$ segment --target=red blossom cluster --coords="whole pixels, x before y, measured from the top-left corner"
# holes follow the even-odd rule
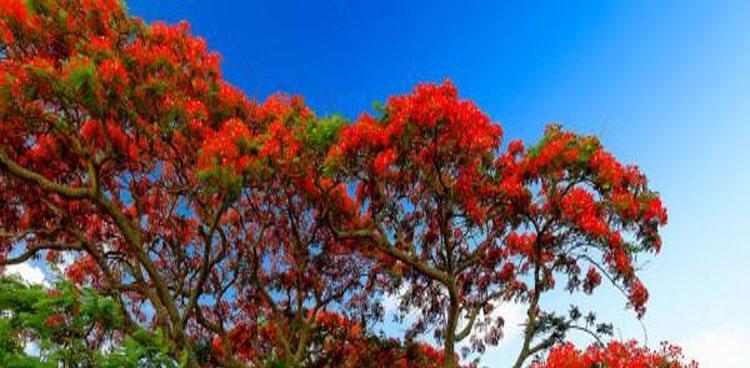
[[[697,362],[685,362],[680,348],[663,342],[660,350],[656,351],[640,346],[634,341],[623,342],[613,341],[604,346],[593,345],[582,351],[570,343],[561,344],[551,349],[546,359],[534,362],[530,368],[585,368],[596,367],[619,368],[697,368]]]
[[[396,186],[410,186],[428,180],[459,197],[471,218],[481,222],[488,209],[477,199],[490,193],[491,189],[481,185],[479,178],[480,167],[488,163],[502,138],[502,131],[499,125],[493,123],[473,102],[459,99],[456,88],[450,82],[440,85],[424,84],[418,86],[411,95],[391,97],[385,106],[385,114],[381,122],[367,114],[362,115],[355,123],[342,131],[340,140],[331,152],[329,160],[351,162],[362,158],[368,160],[365,169],[381,183]],[[377,189],[374,185],[364,184],[357,189],[360,198],[374,196]],[[439,167],[451,155],[450,161],[461,164],[449,167]]]
[[[201,149],[201,155],[198,161],[198,169],[203,170],[219,168],[224,169],[228,169],[230,174],[238,175],[242,173],[248,164],[251,156],[246,153],[242,152],[242,147],[249,146],[251,139],[251,134],[247,126],[238,120],[229,120],[223,124],[221,128],[215,134],[211,134],[203,143]]]
[[[648,294],[635,274],[635,258],[638,253],[646,251],[659,252],[661,243],[657,230],[667,222],[666,211],[659,200],[658,194],[649,189],[644,175],[634,166],[624,166],[603,149],[596,138],[575,135],[555,125],[548,128],[541,142],[524,153],[519,146],[509,148],[508,156],[501,158],[501,166],[504,171],[501,186],[510,189],[511,208],[516,212],[520,207],[526,218],[520,220],[523,229],[531,229],[534,242],[556,244],[558,246],[537,248],[516,243],[513,232],[506,242],[527,258],[522,261],[521,269],[538,268],[545,274],[537,280],[547,288],[554,287],[554,272],[567,274],[569,288],[576,289],[580,284],[581,262],[590,263],[582,285],[585,292],[591,292],[601,281],[601,272],[606,272],[610,279],[627,289],[630,303],[640,316],[644,313]],[[518,184],[508,184],[513,179],[526,187],[526,195],[518,195]],[[598,252],[602,262],[598,262],[591,250]],[[528,184],[539,187],[533,191]],[[539,254],[529,254],[530,248]]]

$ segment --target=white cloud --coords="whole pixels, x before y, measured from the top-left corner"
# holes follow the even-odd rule
[[[46,277],[44,273],[40,268],[33,266],[27,262],[18,264],[5,267],[5,274],[9,275],[13,274],[17,275],[22,279],[28,283],[33,284],[46,284]]]
[[[400,288],[393,293],[385,293],[381,300],[382,305],[386,314],[386,315],[395,314],[397,315],[399,312],[400,301],[402,296],[408,291],[408,285],[405,281],[400,287]]]
[[[75,262],[77,253],[71,252],[63,252],[62,255],[60,264],[58,266],[60,270],[64,272]]]
[[[503,334],[502,338],[497,346],[488,346],[488,352],[494,350],[499,350],[507,344],[518,339],[522,335],[523,325],[525,321],[526,305],[510,301],[504,302],[491,311],[491,318],[502,317],[504,321]],[[399,309],[401,297],[408,292],[409,288],[407,283],[403,283],[400,288],[393,293],[388,293],[384,294],[381,300],[387,320],[390,316],[399,315]],[[405,326],[409,326],[415,322],[421,314],[419,310],[413,310],[405,316],[404,321],[397,325],[390,325],[391,332],[397,332],[396,336],[401,336],[397,333],[402,331]],[[459,329],[466,325],[465,315],[463,315],[458,324]],[[470,342],[469,337],[458,344],[459,348],[463,346],[468,346]],[[427,341],[433,342],[428,331],[423,338],[427,337]]]
[[[409,284],[405,282],[393,293],[385,293],[382,297],[381,302],[384,310],[384,314],[387,321],[394,317],[397,317],[401,315],[400,309],[401,299],[409,290]],[[395,327],[396,336],[401,337],[399,334],[403,333],[406,329],[414,324],[421,316],[421,311],[417,309],[413,309],[406,314],[401,322],[391,327]]]
[[[24,353],[30,356],[39,356],[40,354],[40,349],[39,345],[37,341],[29,341],[25,343],[24,349]]]
[[[514,302],[506,302],[496,309],[496,313],[504,318],[504,327],[505,339],[509,339],[521,334],[523,330],[523,324],[525,321],[526,315],[526,305]]]
[[[683,344],[683,350],[687,358],[696,360],[701,367],[712,368],[742,368],[747,367],[746,349],[750,346],[750,331],[745,331],[737,327],[732,328],[722,329],[703,333],[689,340]]]
[[[490,315],[493,320],[498,317],[502,317],[504,321],[503,333],[503,337],[497,346],[488,347],[488,350],[497,349],[503,346],[508,342],[514,339],[522,333],[522,325],[525,320],[525,305],[519,303],[508,301],[510,302],[504,302],[497,307],[493,309]],[[458,326],[464,326],[466,321],[462,318]],[[466,339],[462,344],[468,344],[470,339]]]

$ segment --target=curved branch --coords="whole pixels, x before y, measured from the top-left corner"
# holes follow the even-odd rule
[[[18,178],[35,183],[46,192],[50,192],[74,199],[80,199],[91,198],[93,194],[92,188],[88,187],[71,187],[54,182],[37,173],[27,169],[21,166],[14,161],[0,148],[0,168],[4,169],[12,175]]]
[[[209,229],[204,235],[204,253],[200,268],[197,284],[191,291],[189,297],[187,306],[181,319],[182,326],[185,326],[191,315],[193,310],[197,305],[197,301],[208,278],[210,267],[213,263],[211,260],[211,251],[213,240],[213,235],[220,221],[221,217],[228,207],[227,201],[222,201],[222,204],[214,216]]]
[[[14,265],[22,263],[28,260],[37,255],[39,251],[46,250],[57,250],[55,251],[73,250],[82,251],[83,248],[80,242],[69,244],[49,244],[29,247],[27,250],[20,255],[10,258],[0,259],[0,266]]]
[[[367,230],[355,230],[345,231],[333,228],[333,232],[339,240],[344,239],[363,239],[372,241],[379,250],[403,262],[416,269],[429,278],[440,282],[446,285],[450,284],[449,276],[444,272],[433,268],[422,262],[416,257],[401,250],[395,247],[382,237],[376,235],[373,231]]]

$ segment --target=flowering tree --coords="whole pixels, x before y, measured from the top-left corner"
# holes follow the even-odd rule
[[[491,180],[494,172],[492,168],[501,139],[501,130],[471,102],[459,100],[452,84],[440,85],[421,85],[411,95],[389,98],[380,120],[365,114],[341,133],[341,139],[331,151],[328,164],[340,172],[340,181],[356,187],[356,200],[365,216],[362,227],[355,228],[338,225],[336,220],[347,217],[328,212],[336,235],[343,239],[355,239],[380,251],[379,260],[383,267],[397,276],[395,289],[403,278],[408,288],[402,301],[403,310],[419,309],[421,313],[412,333],[419,333],[437,323],[436,337],[443,340],[446,354],[453,356],[456,343],[469,336],[479,315],[491,311],[494,301],[508,295],[499,285],[503,281],[494,270],[497,264],[479,263],[480,252],[494,242],[499,229],[493,228],[492,210],[501,200],[497,187]],[[484,324],[488,331],[486,342],[495,342],[499,339],[502,319]],[[467,321],[463,326],[458,326],[460,317]]]
[[[247,118],[249,103],[241,93],[221,80],[218,55],[207,50],[205,43],[189,34],[187,25],[146,24],[127,15],[118,1],[3,1],[0,10],[0,192],[0,261],[4,266],[43,255],[52,263],[72,261],[65,275],[77,283],[87,283],[103,293],[116,297],[124,309],[124,331],[133,331],[140,325],[163,330],[173,355],[196,367],[196,355],[191,353],[192,336],[200,333],[200,304],[210,302],[204,296],[225,289],[230,280],[229,252],[223,252],[217,233],[227,200],[222,196],[205,199],[197,189],[197,151],[209,132],[229,119]]]
[[[606,327],[577,324],[579,311],[569,318],[542,311],[538,304],[544,292],[554,288],[557,275],[567,276],[567,288],[591,293],[605,275],[614,285],[624,291],[639,316],[643,314],[648,293],[635,275],[634,257],[644,252],[660,250],[658,227],[666,223],[666,214],[656,193],[648,189],[645,177],[634,167],[624,167],[602,148],[596,138],[579,136],[551,125],[540,143],[526,150],[519,141],[511,142],[506,153],[500,153],[501,130],[471,102],[459,99],[453,85],[419,85],[412,94],[388,99],[380,119],[365,115],[343,131],[339,143],[331,151],[328,164],[339,169],[341,182],[356,186],[356,200],[365,216],[360,228],[338,226],[333,218],[330,223],[339,238],[356,239],[382,253],[379,261],[400,279],[407,279],[408,290],[401,299],[404,310],[419,309],[421,313],[414,329],[418,332],[437,324],[436,337],[443,340],[446,353],[452,357],[456,344],[476,332],[486,332],[482,338],[474,337],[470,343],[480,351],[486,343],[496,343],[500,336],[503,319],[491,320],[491,310],[504,302],[517,299],[528,304],[523,346],[515,366],[520,367],[527,358],[561,340],[570,328],[596,333],[606,332]],[[582,268],[588,266],[583,280]]]
[[[520,194],[521,219],[504,240],[504,251],[517,275],[523,278],[528,274],[531,278],[514,287],[520,292],[519,296],[528,306],[523,348],[515,365],[519,368],[527,357],[547,348],[564,337],[566,330],[577,329],[589,332],[607,332],[606,326],[599,325],[592,329],[593,321],[589,318],[587,327],[578,323],[580,315],[575,309],[566,317],[543,311],[538,306],[543,293],[554,288],[557,274],[566,278],[566,289],[572,292],[580,289],[589,294],[600,284],[603,275],[616,287],[622,291],[639,318],[644,314],[648,293],[636,274],[636,257],[645,252],[659,252],[661,243],[657,229],[666,223],[667,216],[657,193],[649,190],[645,177],[635,166],[623,166],[604,150],[596,138],[579,136],[562,130],[557,126],[550,126],[538,145],[523,152],[518,142],[511,143],[508,154],[501,159],[504,174],[501,179],[502,185],[515,187],[518,179],[527,186]],[[533,344],[534,338],[543,337],[540,342]],[[584,277],[582,269],[587,269]]]
[[[238,312],[231,313],[232,330],[219,336],[224,356],[238,355],[245,361],[274,359],[294,367],[321,358],[322,344],[316,344],[314,336],[330,306],[335,304],[339,311],[353,311],[366,306],[368,300],[359,294],[369,269],[368,262],[344,243],[334,239],[328,228],[319,224],[314,204],[323,199],[346,198],[323,188],[328,181],[321,177],[322,161],[343,122],[340,118],[317,119],[298,97],[276,95],[251,109],[250,126],[237,121],[229,121],[203,143],[199,158],[199,176],[204,178],[211,196],[222,196],[232,192],[227,213],[222,220],[222,239],[239,252],[236,257],[236,291],[241,297],[229,305]],[[217,323],[215,330],[220,333],[222,323]]]
[[[191,36],[187,25],[147,24],[128,15],[119,1],[65,0],[2,0],[0,5],[0,267],[43,257],[65,280],[48,292],[13,281],[4,284],[20,304],[0,303],[12,322],[22,313],[38,313],[31,331],[15,328],[0,331],[15,356],[21,356],[21,335],[47,340],[63,328],[83,340],[57,339],[54,358],[71,345],[96,366],[111,361],[93,353],[106,347],[129,352],[132,364],[156,348],[155,364],[228,367],[270,365],[321,367],[397,366],[454,367],[458,364],[457,343],[479,352],[501,340],[504,321],[496,312],[502,303],[519,302],[527,307],[522,346],[514,366],[519,367],[548,350],[554,366],[560,354],[597,355],[596,347],[581,353],[562,343],[570,330],[583,331],[598,339],[610,329],[573,308],[567,315],[541,309],[542,296],[562,280],[568,291],[590,293],[605,279],[621,291],[640,318],[649,295],[638,277],[638,256],[660,250],[659,228],[667,222],[659,197],[636,167],[622,165],[593,137],[581,136],[550,125],[539,143],[528,148],[518,141],[502,145],[502,130],[472,102],[461,99],[452,83],[419,85],[411,94],[389,98],[378,115],[364,114],[351,124],[339,117],[319,118],[297,97],[275,95],[262,102],[251,101],[222,79],[218,55],[207,50],[204,40]],[[369,328],[383,317],[378,295],[399,294],[401,311],[420,315],[403,341],[374,336]],[[57,309],[48,311],[28,303],[25,294],[51,300]],[[442,350],[413,340],[433,328]],[[605,349],[646,356],[650,353],[630,343]],[[103,305],[78,313],[82,292],[86,300],[102,301]],[[104,318],[99,310],[106,309],[117,321]],[[678,357],[664,353],[667,363]]]

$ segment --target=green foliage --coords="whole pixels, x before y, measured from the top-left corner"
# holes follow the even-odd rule
[[[203,170],[197,172],[197,178],[206,184],[205,189],[207,193],[222,193],[229,198],[236,198],[239,194],[241,190],[243,182],[243,176],[235,173],[232,169],[224,167],[216,167]]]
[[[590,136],[572,136],[572,134],[563,149],[576,150],[575,167],[586,167],[594,154],[601,149],[601,145],[596,137]],[[550,144],[557,141],[564,133],[560,125],[549,125],[541,140],[536,144],[528,148],[527,153],[529,158],[537,158],[541,155],[543,150]]]
[[[90,90],[95,82],[95,73],[96,71],[95,66],[91,61],[83,59],[77,59],[70,62],[74,63],[69,72],[67,81],[74,91],[83,92]]]
[[[342,128],[348,124],[347,120],[343,117],[338,115],[334,115],[327,118],[313,120],[307,127],[305,139],[308,145],[316,151],[322,153],[327,152],[331,145],[337,141]]]
[[[169,346],[162,332],[158,330],[154,333],[150,333],[144,330],[139,330],[131,336],[127,337],[116,351],[108,354],[101,355],[97,361],[98,366],[102,368],[138,367],[147,368],[164,368],[177,367],[177,365],[169,356]]]
[[[288,363],[281,361],[274,357],[269,359],[263,363],[263,367],[266,368],[300,368],[299,364]]]
[[[62,366],[83,368],[94,367],[112,368],[127,367],[165,368],[177,366],[169,356],[170,349],[167,340],[159,330],[153,333],[142,330],[135,331],[118,343],[114,337],[122,330],[124,318],[120,311],[120,305],[110,297],[102,296],[90,289],[81,289],[68,282],[57,282],[51,290],[38,285],[28,285],[14,276],[0,277],[0,367],[29,368],[49,368]],[[101,345],[94,344],[86,337],[94,328],[101,333],[105,333],[111,348],[103,350]],[[33,343],[31,350],[26,348],[28,343]]]
[[[77,56],[69,60],[65,68],[64,78],[55,86],[59,93],[73,99],[78,99],[92,112],[101,113],[102,107],[97,97],[100,93],[101,87],[97,80],[96,75],[97,70],[94,62],[85,56]]]
[[[50,8],[48,2],[45,0],[25,0],[25,4],[27,9],[31,12],[35,14],[42,15],[46,15],[50,13]]]

